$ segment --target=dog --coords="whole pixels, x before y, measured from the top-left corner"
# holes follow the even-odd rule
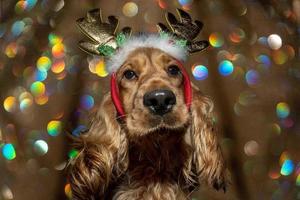
[[[217,137],[212,119],[213,104],[210,98],[201,93],[196,86],[192,84],[192,100],[189,108],[185,102],[183,72],[178,60],[159,49],[148,47],[140,47],[131,52],[125,61],[116,72],[116,79],[119,91],[119,97],[125,113],[123,116],[119,116],[111,97],[110,93],[106,94],[88,132],[74,139],[74,147],[79,150],[78,156],[72,161],[68,178],[72,191],[72,198],[76,200],[93,199],[136,200],[140,199],[153,200],[185,200],[190,198],[190,194],[202,184],[207,184],[217,189],[226,189],[225,165],[221,150],[218,144]]]

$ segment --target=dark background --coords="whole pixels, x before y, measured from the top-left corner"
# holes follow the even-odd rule
[[[210,39],[211,46],[203,52],[192,55],[186,64],[192,80],[202,91],[213,99],[215,103],[216,119],[219,129],[220,142],[231,174],[231,183],[227,192],[217,192],[203,185],[193,198],[198,200],[231,199],[300,199],[300,128],[299,121],[300,71],[299,46],[300,0],[151,0],[96,0],[29,0],[23,1],[1,0],[0,43],[0,199],[33,200],[67,199],[70,193],[64,168],[68,159],[76,156],[76,151],[70,149],[67,134],[77,134],[88,126],[88,116],[97,109],[103,94],[109,90],[109,77],[106,73],[101,60],[95,65],[90,62],[91,58],[77,48],[77,42],[83,37],[76,28],[75,20],[93,8],[102,7],[104,19],[109,15],[119,16],[120,27],[131,26],[135,32],[156,32],[156,22],[164,22],[164,13],[168,11],[175,13],[175,8],[181,8],[189,12],[194,18],[203,21],[205,25],[198,39]],[[227,76],[219,71],[220,67],[229,70]],[[125,4],[131,1],[135,4]],[[223,61],[228,64],[222,66]]]

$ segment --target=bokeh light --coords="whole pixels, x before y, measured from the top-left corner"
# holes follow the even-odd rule
[[[26,98],[21,101],[20,102],[20,106],[19,106],[21,111],[24,112],[25,111],[33,104],[32,99]]]
[[[36,70],[35,73],[35,81],[44,81],[47,77],[47,73],[48,75],[47,71]]]
[[[208,76],[208,69],[203,65],[194,65],[192,68],[192,73],[195,79],[198,80],[205,80]]]
[[[66,184],[64,189],[65,193],[66,196],[70,199],[72,199],[72,193],[71,186],[68,182],[68,184]]]
[[[38,140],[34,142],[34,151],[39,155],[45,155],[48,151],[48,145],[46,141],[42,140]]]
[[[37,61],[37,66],[39,70],[44,71],[48,71],[50,68],[52,64],[52,63],[49,57],[45,56],[40,57]]]
[[[12,160],[16,158],[16,152],[13,144],[9,143],[5,144],[2,148],[2,154],[4,157],[5,158],[8,160]]]
[[[54,62],[51,68],[51,71],[57,74],[62,72],[65,68],[65,64],[64,60],[60,60],[55,62]]]
[[[282,45],[282,41],[280,36],[276,34],[272,34],[270,35],[269,35],[267,40],[268,44],[271,49],[275,50],[279,49]]]
[[[230,42],[231,40],[234,43],[238,43],[242,42],[242,41],[246,36],[245,31],[240,28],[234,28],[230,34],[229,35]]]
[[[31,92],[34,96],[40,96],[44,94],[46,89],[46,88],[43,82],[37,81],[33,83],[32,84],[30,88]]]
[[[60,121],[54,120],[52,121],[50,121],[47,126],[47,130],[49,135],[54,136],[56,136],[60,134],[62,130],[62,125]]]
[[[288,117],[290,113],[290,109],[288,104],[284,102],[279,102],[276,106],[276,112],[278,117],[280,118],[284,118]]]
[[[260,75],[259,74],[256,70],[249,70],[246,74],[245,76],[247,84],[250,86],[252,86],[258,84],[259,82]]]
[[[128,17],[133,17],[138,14],[138,7],[136,3],[132,2],[126,2],[128,3],[124,3],[126,4],[124,5],[122,10],[124,15]]]
[[[80,104],[81,108],[88,110],[92,108],[94,105],[94,98],[92,96],[88,95],[83,95],[80,99]]]
[[[64,43],[59,43],[55,44],[52,48],[52,55],[56,58],[62,58],[64,55],[64,48],[65,48],[63,44]]]
[[[18,52],[17,45],[15,42],[11,42],[13,43],[10,43],[6,46],[5,53],[7,56],[7,57],[12,58],[14,58]]]
[[[8,112],[13,112],[15,111],[17,106],[16,107],[17,102],[16,98],[12,96],[8,96],[10,97],[5,98],[3,105],[5,110]]]
[[[188,6],[192,4],[193,2],[193,0],[178,0],[179,4],[182,6]]]
[[[219,65],[219,73],[224,76],[228,76],[229,75],[233,72],[234,68],[234,67],[231,61],[227,60],[223,60]]]
[[[222,34],[217,32],[213,32],[215,33],[211,33],[209,37],[209,41],[212,46],[215,47],[222,47],[224,43],[224,38]]]
[[[277,65],[282,65],[287,62],[288,58],[288,56],[283,50],[279,49],[280,50],[276,50],[272,52],[272,56],[274,63],[279,64]]]
[[[291,174],[293,172],[294,168],[294,164],[292,160],[288,159],[284,161],[282,165],[280,173],[285,176],[287,176]]]
[[[68,154],[69,159],[73,159],[77,157],[79,153],[78,150],[74,149],[71,149]]]
[[[26,24],[22,21],[17,21],[12,25],[12,29],[11,29],[13,36],[17,37],[18,36],[23,32],[25,25]]]

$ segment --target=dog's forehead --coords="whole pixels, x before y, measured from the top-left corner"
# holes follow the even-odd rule
[[[137,67],[148,68],[146,67],[155,65],[155,67],[160,67],[167,63],[172,62],[170,61],[175,61],[175,59],[167,53],[159,49],[153,48],[149,48],[143,47],[145,48],[138,48],[131,52],[125,61],[123,66],[129,64],[133,67]]]

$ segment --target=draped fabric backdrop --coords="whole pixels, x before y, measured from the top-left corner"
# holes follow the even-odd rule
[[[211,96],[215,103],[215,121],[218,127],[220,141],[231,176],[231,182],[226,193],[216,191],[203,185],[192,197],[196,200],[226,199],[231,200],[266,199],[279,200],[300,199],[300,102],[300,62],[299,58],[300,10],[300,0],[108,0],[0,0],[0,200],[61,200],[71,198],[70,186],[67,182],[65,167],[68,159],[76,157],[78,152],[69,146],[69,134],[77,135],[89,127],[89,117],[97,110],[102,97],[109,89],[109,77],[105,69],[105,61],[90,62],[92,58],[78,49],[77,42],[83,37],[76,28],[75,20],[85,15],[88,10],[101,7],[105,20],[108,15],[119,15],[120,27],[131,26],[134,32],[156,32],[156,23],[164,22],[164,13],[168,11],[175,13],[175,8],[181,8],[189,12],[194,18],[203,21],[204,27],[199,38],[209,40],[211,46],[205,51],[192,55],[185,65],[194,84],[198,85],[205,94]]]

